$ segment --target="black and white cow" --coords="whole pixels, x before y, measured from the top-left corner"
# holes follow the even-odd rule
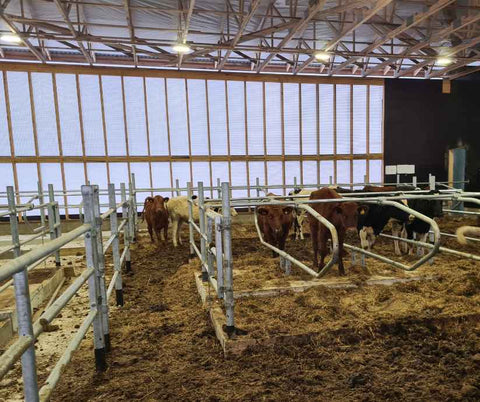
[[[435,218],[443,216],[443,202],[440,200],[418,199],[412,199],[408,201],[408,206],[413,209],[430,218]],[[418,218],[416,218],[405,225],[406,233],[408,239],[413,239],[415,233],[417,236],[417,241],[426,242],[428,234],[430,230],[430,224]],[[408,243],[405,248],[405,253],[408,249],[409,254],[413,254],[414,244]],[[418,247],[418,255],[423,255],[424,251],[423,247]],[[427,194],[431,195],[438,194],[438,191],[431,191]]]
[[[384,229],[389,221],[392,225],[392,235],[399,238],[405,226],[408,222],[412,221],[414,217],[398,208],[389,205],[373,204],[369,203],[369,209],[367,214],[358,221],[358,230],[362,248],[370,250],[373,248],[377,237]],[[399,191],[410,191],[416,188],[409,186],[404,186],[392,187],[394,186],[382,187],[366,186],[360,192],[371,193],[370,197],[376,193]],[[401,251],[399,241],[394,240],[395,254],[400,255]],[[406,205],[406,201],[402,200],[401,202]]]

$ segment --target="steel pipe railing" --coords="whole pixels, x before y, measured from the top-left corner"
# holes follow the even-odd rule
[[[95,358],[97,370],[106,369],[105,354],[108,350],[109,339],[108,324],[108,299],[115,287],[117,291],[117,305],[123,305],[123,298],[121,280],[121,265],[123,260],[130,261],[129,253],[131,234],[128,229],[135,230],[134,217],[134,198],[125,199],[119,204],[115,203],[115,186],[109,185],[109,212],[100,215],[99,192],[97,186],[82,186],[83,205],[85,210],[85,220],[82,225],[65,234],[61,235],[58,205],[53,198],[53,188],[49,186],[49,230],[52,240],[22,255],[19,247],[46,233],[35,234],[23,242],[19,242],[17,215],[19,210],[15,207],[13,187],[9,187],[9,207],[10,224],[12,235],[12,249],[16,258],[5,263],[0,270],[0,281],[14,276],[19,336],[0,357],[0,379],[4,376],[17,360],[21,357],[24,382],[25,401],[48,400],[54,387],[57,383],[65,365],[71,358],[73,351],[77,349],[89,327],[93,324],[94,330]],[[42,314],[36,322],[32,323],[27,272],[42,262],[53,253],[57,254],[59,249],[80,236],[84,237],[86,254],[87,268]],[[45,385],[38,392],[34,343],[38,337],[87,281],[90,304],[90,313],[84,321],[50,374]],[[105,285],[105,264],[104,257],[105,251],[101,232],[102,219],[110,218],[110,229],[112,234],[106,242],[107,248],[112,247],[114,271],[107,289]],[[119,234],[122,229],[126,231],[124,250],[121,257],[119,251]],[[122,207],[125,218],[119,226],[116,211]],[[11,279],[1,286],[0,291],[11,285]],[[125,186],[121,195],[125,198]]]

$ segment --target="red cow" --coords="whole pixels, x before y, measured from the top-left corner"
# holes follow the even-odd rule
[[[266,242],[282,250],[284,250],[287,237],[294,220],[294,216],[293,214],[294,208],[290,206],[280,205],[267,205],[263,206],[260,206],[255,209],[258,217],[258,222],[260,230],[261,231]],[[274,258],[277,254],[273,251],[272,252]]]
[[[142,213],[142,220],[146,218],[149,233],[151,238],[151,241],[154,242],[153,233],[155,229],[156,236],[158,241],[163,240],[167,242],[169,218],[168,211],[165,205],[169,199],[168,197],[163,197],[158,195],[154,197],[146,197],[144,204],[144,209]],[[161,232],[163,228],[163,235],[164,239],[162,239]]]
[[[324,203],[310,204],[311,207],[334,225],[338,233],[339,251],[339,256],[338,267],[340,275],[345,275],[343,263],[343,244],[346,232],[350,230],[357,230],[358,214],[364,215],[368,210],[368,206],[360,206],[354,202],[333,202],[331,203]],[[321,270],[324,266],[324,260],[327,253],[327,241],[331,236],[330,231],[315,218],[309,214],[309,218],[314,255],[314,266]],[[310,196],[310,200],[331,199],[343,198],[334,190],[327,188],[323,188],[313,192]],[[318,251],[320,248],[320,265],[318,262]]]

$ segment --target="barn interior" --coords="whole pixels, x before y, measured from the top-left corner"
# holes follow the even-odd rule
[[[480,228],[480,135],[480,2],[476,0],[47,0],[1,0],[0,9],[0,397],[4,401],[241,400],[480,400],[480,327]],[[317,248],[323,262],[317,265]]]

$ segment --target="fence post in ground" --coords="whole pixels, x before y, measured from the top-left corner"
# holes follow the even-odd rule
[[[231,240],[231,221],[230,198],[230,190],[228,181],[227,182],[222,183],[222,207],[223,223],[222,227],[223,231],[224,266],[225,274],[224,282],[225,290],[224,295],[226,314],[226,331],[228,335],[232,335],[235,329],[234,310],[233,279],[232,249]]]
[[[106,351],[104,333],[104,321],[102,315],[102,297],[100,289],[100,282],[101,274],[99,271],[99,267],[97,255],[96,238],[98,227],[96,224],[94,202],[95,192],[93,186],[83,185],[81,188],[84,210],[84,222],[91,225],[91,230],[84,235],[85,243],[85,252],[87,268],[94,268],[94,273],[88,278],[88,288],[91,311],[96,311],[96,315],[93,324],[93,331],[95,355],[95,363],[97,371],[105,371],[107,367],[106,358]]]
[[[59,237],[59,230],[60,220],[57,221],[57,205],[55,202],[53,185],[49,183],[48,188],[49,197],[48,214],[48,221],[49,225],[50,239],[53,240]],[[61,266],[60,254],[60,250],[56,250],[54,254],[55,256],[56,266]]]
[[[190,254],[190,258],[193,258],[195,255],[195,251],[193,247],[194,241],[193,228],[192,223],[194,219],[193,215],[192,192],[192,183],[188,181],[187,186],[187,197],[189,216],[189,236]]]
[[[129,212],[132,214],[128,222],[130,226],[129,232],[131,237],[130,238],[131,243],[134,243],[136,240],[136,236],[137,218],[138,220],[137,212],[136,191],[135,178],[135,174],[131,172],[131,180],[129,184],[129,197],[130,195]]]
[[[207,263],[206,254],[206,242],[203,236],[206,232],[205,223],[205,210],[203,182],[198,182],[197,187],[198,197],[199,219],[199,226],[201,234],[200,238],[201,252],[202,281],[207,282],[209,273],[206,268],[206,261]]]
[[[259,197],[260,197],[260,181],[258,177],[256,177],[256,186],[255,184],[256,190],[256,196]]]
[[[113,236],[112,247],[112,252],[114,271],[118,273],[115,283],[116,297],[116,306],[124,306],[123,292],[123,288],[121,270],[119,244],[118,219],[117,218],[116,202],[115,185],[112,183],[108,185],[109,203],[109,208],[116,210],[110,216],[110,226],[111,236]]]
[[[100,212],[99,189],[96,185],[93,186],[93,201],[94,223],[96,228],[95,235],[96,257],[98,270],[99,287],[101,300],[101,307],[100,311],[102,315],[105,346],[106,353],[110,351],[111,347],[109,332],[109,315],[108,308],[107,287],[105,281],[105,260],[103,248],[102,221]]]
[[[27,337],[32,338],[32,342],[28,349],[24,352],[21,358],[25,400],[29,402],[39,401],[35,355],[34,338],[31,313],[31,306],[28,281],[27,267],[25,266],[23,271],[16,273],[13,277],[15,296],[18,331],[19,337]],[[10,225],[13,247],[14,245],[13,253],[15,258],[20,256],[21,252],[14,191],[12,186],[7,186],[7,194],[10,216]]]
[[[122,207],[122,219],[127,220],[124,226],[124,247],[127,251],[125,253],[125,264],[126,272],[128,273],[132,272],[131,266],[130,251],[130,233],[129,235],[130,227],[129,223],[130,211],[130,203],[128,206],[124,204],[127,200],[125,185],[125,183],[121,183],[121,200],[123,204]]]

